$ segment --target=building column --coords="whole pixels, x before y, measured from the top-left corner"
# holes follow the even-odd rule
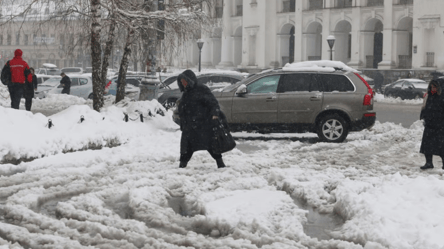
[[[384,0],[384,15],[383,46],[383,56],[382,60],[378,65],[378,69],[391,69],[395,67],[394,57],[395,55],[393,40],[393,0]]]
[[[256,46],[257,48],[256,42],[257,44],[257,36],[256,38],[257,33],[259,30],[259,26],[253,26],[249,27],[245,27],[246,32],[247,30],[248,35],[247,39],[248,43],[248,47],[246,49],[248,58],[246,62],[248,67],[257,67],[256,57],[257,55]]]
[[[359,45],[360,43],[359,51],[359,61],[362,61],[362,67],[366,68],[367,63],[367,59],[366,56],[369,55],[373,55],[374,41],[374,36],[375,32],[371,31],[363,31],[359,32]]]
[[[291,35],[285,34],[278,34],[277,37],[276,55],[276,59],[277,63],[283,67],[286,63],[290,62],[288,61],[289,55],[289,40]],[[283,58],[283,57],[288,57],[285,61]],[[287,50],[287,54],[286,52]]]
[[[213,67],[212,60],[211,62],[212,54],[212,46],[213,46],[211,38],[203,38],[204,44],[202,48],[202,53],[201,64],[202,68],[209,68]]]
[[[330,26],[330,16],[331,12],[330,7],[330,1],[326,1],[326,8],[328,9],[324,9],[323,14],[322,32],[321,35],[322,35],[321,39],[321,59],[324,60],[330,60],[330,48],[327,41],[327,37],[330,35],[334,35],[332,30]],[[333,49],[334,50],[336,45],[336,43]],[[334,61],[334,56],[333,59]]]
[[[296,4],[295,9],[295,36],[294,47],[294,62],[299,62],[303,61],[306,57],[302,54],[306,51],[306,47],[303,43],[304,38],[303,31],[303,17],[302,13],[303,7],[303,1],[301,0],[297,0],[295,4]]]
[[[360,67],[364,64],[361,57],[362,57],[362,48],[364,45],[362,42],[360,35],[361,35],[360,30],[361,23],[360,21],[361,11],[360,13],[360,8],[352,8],[351,39],[351,59],[348,65],[355,68],[359,68]],[[359,0],[357,3],[361,6]]]
[[[215,65],[217,65],[221,62],[221,38],[219,37],[213,37],[211,38],[212,42],[212,55],[211,59],[213,67]]]
[[[230,68],[234,67],[233,58],[233,44],[232,40],[231,19],[231,15],[232,5],[234,0],[227,0],[222,4],[224,4],[223,9],[223,18],[222,16],[223,24],[223,29],[221,41],[222,42],[221,61],[217,66],[217,68]]]

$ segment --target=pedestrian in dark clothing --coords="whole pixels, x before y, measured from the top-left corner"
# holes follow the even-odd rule
[[[62,78],[60,82],[62,85],[63,89],[61,93],[64,94],[68,94],[69,96],[70,92],[71,81],[70,79],[66,74],[62,72],[61,74]]]
[[[30,67],[30,72],[32,76],[32,82],[26,81],[24,88],[25,107],[27,111],[30,111],[31,109],[32,104],[32,100],[34,97],[34,93],[37,89],[38,85],[37,81],[37,77],[36,77],[34,68]]]
[[[437,155],[441,157],[443,161],[443,170],[444,168],[444,97],[442,93],[444,83],[444,79],[437,79],[430,82],[424,102],[420,117],[424,122],[424,129],[420,152],[424,154],[426,159],[426,163],[424,166],[420,167],[422,170],[434,168],[434,166],[432,161],[433,155]]]
[[[30,72],[28,64],[22,59],[22,54],[23,54],[22,50],[18,49],[14,51],[14,58],[9,61],[10,70],[11,74],[11,82],[7,85],[10,93],[11,103],[11,108],[19,109],[20,101],[23,95],[24,91],[24,87],[26,80],[32,83],[32,76]]]
[[[381,72],[376,72],[374,76],[375,89],[378,93],[382,93],[382,86],[384,82],[384,77]]]
[[[220,108],[218,102],[208,87],[202,84],[199,84],[195,75],[192,70],[187,70],[178,76],[177,81],[178,86],[183,93],[181,100],[178,106],[178,111],[180,119],[180,126],[182,133],[180,149],[180,168],[185,168],[195,151],[203,150],[207,150],[214,159],[216,160],[218,168],[224,168],[225,166],[221,154],[213,153],[211,145],[213,134],[213,128],[220,117]]]

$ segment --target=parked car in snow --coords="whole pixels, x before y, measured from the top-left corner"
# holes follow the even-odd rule
[[[358,72],[339,62],[312,61],[304,63],[286,66],[282,69],[267,70],[247,78],[235,84],[213,92],[228,121],[231,131],[257,131],[266,133],[275,132],[315,132],[322,141],[331,142],[343,142],[351,131],[359,131],[373,126],[376,119],[376,114],[373,109],[373,90]],[[173,119],[176,123],[180,123],[176,108]],[[318,67],[312,67],[318,63]]]
[[[400,79],[395,82],[388,84],[384,89],[384,97],[391,97],[395,98],[399,97],[402,99],[418,99],[422,98],[427,91],[428,84],[426,81],[419,79],[407,79]]]
[[[82,75],[76,75],[74,76],[70,76],[71,81],[70,94],[76,96],[81,97],[85,99],[92,98],[92,80],[90,77]],[[61,77],[55,77],[47,80],[38,86],[38,90],[35,92],[35,96],[39,98],[45,98],[49,94],[60,94],[63,88],[60,83]]]
[[[48,63],[44,63],[41,68],[36,69],[35,72],[36,74],[53,75],[59,76],[61,74],[61,70],[57,68],[57,66],[53,64]]]
[[[225,72],[221,73],[209,73],[197,75],[198,82],[204,84],[205,84],[213,90],[217,88],[222,88],[236,83],[246,78],[246,74],[242,73],[234,72]],[[162,104],[165,108],[172,108],[176,105],[176,101],[181,98],[182,94],[177,84],[177,75],[170,77],[163,81],[160,87],[158,95],[158,102]]]
[[[58,76],[46,75],[40,74],[36,74],[37,80],[38,85],[40,85],[47,80],[51,78],[57,77],[61,78]]]

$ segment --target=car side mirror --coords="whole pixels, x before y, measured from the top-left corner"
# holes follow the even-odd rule
[[[243,95],[247,93],[247,88],[245,84],[243,84],[239,86],[235,93],[237,94],[235,95]]]

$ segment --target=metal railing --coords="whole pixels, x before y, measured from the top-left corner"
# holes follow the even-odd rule
[[[283,1],[283,6],[282,13],[295,12],[295,0],[285,0],[287,1]]]
[[[236,12],[235,16],[243,16],[243,5],[237,5],[236,8]]]
[[[434,67],[435,59],[435,53],[433,52],[426,52],[426,67]]]
[[[324,1],[322,0],[310,0],[309,3],[308,11],[309,10],[323,9],[324,7]]]
[[[398,55],[399,61],[398,68],[401,69],[408,69],[412,67],[412,56],[410,55]]]
[[[321,60],[321,56],[308,56],[308,60],[311,61],[317,60]]]
[[[384,0],[367,0],[367,6],[384,6]]]
[[[335,3],[335,8],[346,8],[353,7],[353,3],[352,0],[336,0]]]
[[[223,7],[217,7],[216,6],[215,11],[216,18],[222,18],[223,16]]]

